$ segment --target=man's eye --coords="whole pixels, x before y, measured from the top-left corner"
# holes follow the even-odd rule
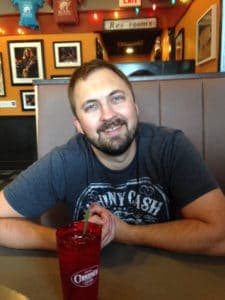
[[[115,103],[119,103],[125,100],[125,97],[122,95],[116,95],[112,98],[112,102]]]
[[[90,103],[86,105],[85,104],[84,111],[86,112],[90,112],[96,110],[98,107],[99,106],[95,103]]]

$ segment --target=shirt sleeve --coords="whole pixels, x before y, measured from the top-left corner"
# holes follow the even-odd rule
[[[38,218],[46,211],[53,206],[59,201],[64,201],[65,195],[65,179],[63,165],[63,159],[58,151],[55,150],[30,166],[28,169],[22,172],[8,185],[3,190],[5,196],[9,204],[19,213],[28,218]]]
[[[180,208],[208,192],[216,188],[218,188],[218,184],[213,176],[209,170],[205,162],[200,154],[189,140],[185,136],[181,131],[177,131],[174,136],[173,141],[171,145],[170,154],[167,158],[167,166],[169,165],[170,190],[177,207]]]

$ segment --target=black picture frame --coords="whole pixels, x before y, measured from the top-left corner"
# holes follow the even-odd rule
[[[35,94],[34,90],[22,90],[20,91],[21,99],[21,106],[23,111],[35,111],[36,107],[36,103]]]
[[[185,52],[185,32],[183,27],[182,30],[181,28],[175,38],[175,60],[184,60],[185,55],[184,50]]]
[[[98,38],[97,37],[95,41],[96,43],[96,58],[98,59],[102,59],[102,61],[104,57],[103,54],[103,48]]]
[[[40,79],[45,79],[44,51],[43,46],[43,40],[26,40],[22,41],[8,41],[8,49],[11,78],[12,85],[31,85],[33,82],[33,80]]]
[[[4,96],[6,95],[5,88],[4,72],[3,67],[3,63],[2,54],[0,51],[0,96]]]
[[[70,79],[71,75],[51,75],[50,78],[53,79]]]
[[[79,41],[63,41],[61,42],[53,42],[53,46],[54,60],[55,68],[72,68],[81,66],[82,62],[82,55],[81,42]]]

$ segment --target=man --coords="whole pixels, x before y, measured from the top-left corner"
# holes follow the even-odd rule
[[[79,134],[65,145],[54,150],[19,175],[15,181],[8,185],[0,195],[0,244],[8,247],[56,249],[55,229],[42,226],[27,220],[38,217],[52,206],[59,201],[65,201],[74,221],[80,219],[88,206],[91,213],[90,221],[102,224],[102,247],[114,240],[122,243],[142,245],[180,252],[213,255],[225,255],[225,197],[203,162],[200,156],[181,131],[158,127],[151,124],[142,124],[138,122],[138,109],[135,103],[132,88],[127,78],[112,65],[100,60],[95,60],[81,66],[72,76],[69,85],[69,96],[71,107],[75,115],[74,124]]]

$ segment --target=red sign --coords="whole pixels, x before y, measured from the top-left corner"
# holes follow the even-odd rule
[[[136,7],[141,6],[141,0],[119,0],[119,6],[122,7]]]

